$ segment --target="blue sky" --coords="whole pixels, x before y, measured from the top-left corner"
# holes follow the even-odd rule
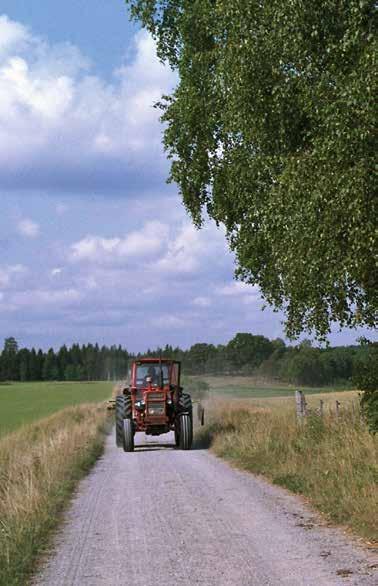
[[[168,163],[161,147],[161,129],[153,103],[177,83],[174,74],[156,59],[154,40],[129,22],[123,2],[98,0],[24,1],[13,0],[0,2],[0,337],[15,335],[21,345],[46,347],[77,342],[120,343],[134,351],[168,343],[185,347],[199,341],[223,343],[242,330],[273,337],[283,337],[281,317],[270,310],[261,311],[262,303],[258,289],[233,281],[234,259],[227,247],[223,232],[210,223],[198,232],[187,217],[174,186],[167,186]],[[363,331],[342,331],[330,336],[333,344],[353,343]]]

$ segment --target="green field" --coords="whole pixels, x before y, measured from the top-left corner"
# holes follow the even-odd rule
[[[195,379],[199,378],[209,385],[210,396],[214,398],[218,397],[235,398],[241,399],[244,398],[258,398],[285,397],[293,396],[296,390],[302,390],[307,395],[322,393],[331,393],[337,391],[349,390],[338,387],[317,387],[319,388],[288,385],[278,383],[266,382],[256,377],[250,376],[201,376],[199,377],[191,377]]]
[[[65,407],[82,403],[103,401],[110,397],[113,386],[112,382],[37,382],[33,383],[20,383],[0,384],[0,437],[23,425],[45,417]]]

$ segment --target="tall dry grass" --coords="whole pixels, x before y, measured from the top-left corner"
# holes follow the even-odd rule
[[[378,494],[378,438],[371,435],[359,416],[357,409],[351,403],[343,405],[339,420],[328,410],[323,419],[313,412],[302,426],[297,423],[293,401],[273,400],[267,403],[254,404],[250,401],[223,402],[213,405],[211,421],[202,432],[202,439],[208,441],[216,454],[230,460],[241,468],[263,475],[275,483],[305,496],[332,521],[348,526],[361,535],[373,541],[378,541],[377,510]]]
[[[37,555],[42,552],[47,543],[50,530],[56,526],[60,512],[69,498],[78,480],[89,468],[102,452],[106,413],[103,405],[88,404],[65,409],[37,423],[29,425],[0,439],[0,585],[5,586],[13,586],[27,583],[27,576],[31,571]]]

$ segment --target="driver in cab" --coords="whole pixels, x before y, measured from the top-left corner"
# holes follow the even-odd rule
[[[158,375],[154,366],[150,366],[146,375],[144,379],[144,383],[147,385],[149,383],[154,386],[158,384]]]

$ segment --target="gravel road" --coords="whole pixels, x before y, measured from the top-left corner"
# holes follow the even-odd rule
[[[105,453],[87,478],[82,481],[62,527],[55,540],[54,549],[33,582],[35,586],[132,586],[179,586],[200,585],[207,586],[238,585],[243,586],[286,585],[291,586],[378,585],[378,558],[372,551],[367,551],[335,529],[324,526],[314,513],[305,507],[299,499],[253,475],[235,470],[205,450],[180,451],[172,448],[173,434],[152,438],[137,433],[138,447],[134,453],[127,454],[115,447],[113,435],[108,438]]]

